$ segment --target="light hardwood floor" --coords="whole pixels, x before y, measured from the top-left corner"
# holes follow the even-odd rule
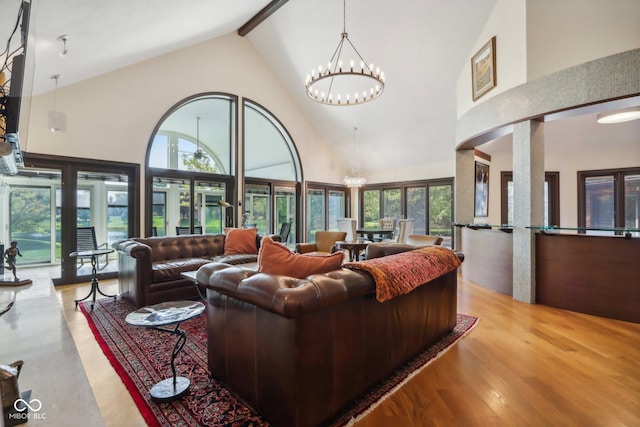
[[[511,297],[490,291],[459,278],[458,312],[480,317],[479,324],[464,338],[408,382],[357,423],[359,427],[402,426],[640,426],[640,325],[514,301]],[[86,295],[89,284],[58,287],[57,292],[101,411],[107,426],[140,426],[145,425],[129,395],[95,341],[83,315],[74,308],[73,299]],[[108,292],[117,292],[117,281],[101,281],[101,288]]]

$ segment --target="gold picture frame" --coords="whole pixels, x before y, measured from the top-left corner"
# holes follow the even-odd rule
[[[474,101],[480,98],[497,85],[496,70],[496,37],[494,36],[471,58],[472,80],[472,96]]]

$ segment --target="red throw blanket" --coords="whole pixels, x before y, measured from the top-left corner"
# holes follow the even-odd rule
[[[438,246],[433,246],[364,261],[344,263],[343,267],[355,270],[366,271],[372,275],[376,284],[376,297],[378,301],[383,302],[391,299],[396,296],[408,293],[417,287],[458,268],[461,262],[454,252],[450,249]]]

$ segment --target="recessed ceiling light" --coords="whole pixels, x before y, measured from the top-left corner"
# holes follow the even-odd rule
[[[619,123],[633,120],[640,119],[640,107],[634,107],[612,112],[598,114],[597,118],[597,122],[601,124],[606,124]]]

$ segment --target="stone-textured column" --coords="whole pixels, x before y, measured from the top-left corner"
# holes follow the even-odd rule
[[[455,205],[454,220],[459,223],[471,223],[474,219],[474,185],[475,181],[474,150],[464,150],[456,151]],[[462,240],[461,235],[461,229],[458,227],[454,227],[454,249],[464,251],[461,245]]]
[[[525,121],[514,125],[513,136],[513,197],[514,201],[513,262],[513,299],[529,303],[535,303],[535,232],[525,227],[530,226],[544,225],[544,148],[543,123],[536,121]]]

